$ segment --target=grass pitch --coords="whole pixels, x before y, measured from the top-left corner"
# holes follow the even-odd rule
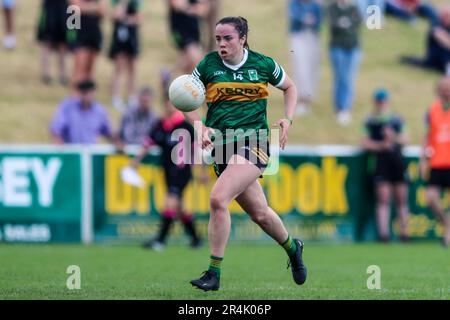
[[[291,277],[291,271],[286,268],[287,257],[282,248],[276,245],[245,245],[231,244],[227,249],[223,266],[220,291],[215,292],[204,292],[192,287],[189,282],[207,268],[209,255],[207,246],[195,251],[180,245],[172,245],[160,253],[142,249],[137,246],[100,246],[62,245],[0,245],[0,299],[146,299],[150,300],[195,299],[209,300],[218,299],[346,299],[450,299],[450,252],[435,242],[404,245],[396,244],[385,245],[375,244],[348,244],[344,245],[307,243],[304,252],[304,259],[308,269],[308,279],[304,286],[296,286]],[[66,272],[68,265],[78,265],[81,270],[81,290],[67,290],[66,279],[71,275]],[[381,268],[381,290],[368,290],[367,285],[368,275],[367,267],[375,264]]]

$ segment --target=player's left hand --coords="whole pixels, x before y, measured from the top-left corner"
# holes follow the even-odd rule
[[[281,132],[279,141],[280,147],[283,151],[287,142],[288,136],[288,131],[290,126],[290,122],[289,120],[284,118],[285,119],[279,119],[275,124],[276,126],[280,126],[281,128]]]

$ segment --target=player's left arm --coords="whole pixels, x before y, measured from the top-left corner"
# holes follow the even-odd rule
[[[427,179],[428,175],[429,167],[429,159],[431,154],[430,149],[430,128],[429,130],[430,122],[430,117],[429,112],[428,110],[425,116],[425,133],[423,137],[420,154],[419,161],[419,169],[420,175],[423,179]]]
[[[396,144],[402,145],[402,146],[406,145],[409,141],[408,135],[406,134],[406,130],[405,125],[403,121],[400,117],[395,117],[391,125],[392,126],[386,126],[386,130],[387,128],[389,132],[388,135],[392,136],[392,141]]]
[[[276,87],[283,91],[284,101],[285,114],[285,118],[280,119],[275,123],[280,126],[282,130],[280,138],[280,146],[283,150],[287,142],[288,136],[288,131],[292,123],[296,105],[297,101],[297,90],[295,85],[290,77],[285,73],[283,82]]]
[[[281,127],[280,144],[281,149],[285,149],[284,148],[287,142],[288,136],[288,131],[292,123],[294,115],[296,105],[297,101],[297,90],[295,85],[291,79],[280,65],[276,61],[269,57],[265,57],[265,61],[267,69],[268,78],[268,82],[277,88],[283,91],[284,99],[285,117],[278,120],[275,124]]]

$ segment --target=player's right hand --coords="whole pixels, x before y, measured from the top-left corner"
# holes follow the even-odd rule
[[[208,127],[203,126],[202,131],[202,148],[205,149],[211,148],[213,147],[213,143],[211,139],[211,136],[213,136],[215,132],[215,129]]]

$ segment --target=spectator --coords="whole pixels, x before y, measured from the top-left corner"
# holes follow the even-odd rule
[[[364,149],[370,152],[368,172],[373,179],[376,197],[376,215],[377,227],[379,238],[382,242],[388,242],[390,239],[390,229],[389,231],[390,219],[391,195],[394,195],[398,217],[400,224],[400,241],[408,241],[408,190],[406,176],[406,166],[404,158],[402,154],[402,148],[406,143],[402,119],[389,111],[388,91],[379,88],[374,95],[374,110],[367,118],[364,124],[366,135],[362,141],[362,145]]]
[[[135,86],[136,80],[136,65],[140,47],[139,42],[139,29],[142,19],[141,7],[142,3],[141,0],[113,0],[114,16],[114,23],[112,39],[109,54],[110,58],[114,60],[115,68],[112,80],[112,103],[115,108],[119,110],[123,109],[124,103],[121,97],[120,88],[120,81],[124,72],[127,74],[127,105],[136,104],[136,90]]]
[[[401,57],[401,62],[404,63],[415,66],[439,71],[443,73],[449,72],[450,52],[450,6],[446,6],[439,12],[439,18],[435,24],[431,26],[431,28],[427,36],[427,50],[425,58],[420,58],[408,56]]]
[[[103,136],[115,144],[120,149],[116,139],[113,136],[106,110],[102,105],[94,100],[95,84],[88,79],[77,84],[77,95],[66,98],[62,101],[53,117],[50,127],[50,132],[56,144],[94,144],[99,136]]]
[[[153,92],[151,88],[145,87],[140,90],[137,105],[133,106],[126,110],[122,117],[119,132],[119,138],[126,144],[142,144],[150,131],[158,120],[157,116],[153,111]]]
[[[420,161],[420,169],[421,175],[427,182],[426,198],[429,205],[437,220],[444,228],[442,243],[447,248],[450,243],[450,213],[448,205],[444,210],[441,200],[441,193],[446,192],[448,197],[450,190],[450,98],[450,77],[446,76],[440,81],[438,87],[438,97],[431,106],[428,111],[426,117],[426,133],[424,138]]]
[[[360,42],[360,35],[361,17],[355,4],[350,0],[334,0],[329,8],[329,12],[331,32],[330,53],[334,77],[334,104],[338,123],[345,126],[351,122],[351,115],[350,111],[352,107],[354,95],[355,79],[359,66],[361,57]]]
[[[181,70],[184,73],[191,73],[197,64],[201,59],[203,55],[203,50],[200,44],[200,18],[205,17],[209,9],[209,4],[207,0],[169,0],[169,13],[170,27],[173,39],[177,47],[181,52],[177,65],[177,69]]]
[[[16,44],[16,40],[14,32],[14,14],[15,0],[2,0],[2,4],[5,24],[4,28],[4,32],[3,45],[5,48],[10,50],[14,48]]]
[[[66,69],[67,41],[67,26],[66,22],[68,17],[67,12],[68,4],[67,0],[42,0],[41,3],[42,8],[38,26],[37,38],[41,48],[41,79],[46,84],[50,84],[52,80],[50,73],[50,55],[52,50],[56,50],[58,53],[59,67],[59,82],[63,85],[67,85],[68,79]]]
[[[320,30],[322,22],[322,10],[318,0],[289,0],[288,15],[290,23],[289,34],[290,32],[290,43],[291,61],[293,69],[293,80],[297,87],[298,97],[296,111],[296,115],[300,116],[308,112],[311,104],[316,95],[320,72]]]
[[[426,1],[420,0],[386,0],[386,14],[410,22],[414,22],[418,16],[425,18],[433,24],[437,21],[437,16],[434,7]]]
[[[106,0],[70,0],[70,4],[78,6],[81,12],[80,25],[81,23],[80,29],[74,29],[69,31],[69,37],[71,46],[74,50],[74,69],[72,81],[75,84],[88,79],[93,79],[94,68],[97,56],[101,50],[102,44],[102,33],[100,24],[102,17],[106,11]]]

